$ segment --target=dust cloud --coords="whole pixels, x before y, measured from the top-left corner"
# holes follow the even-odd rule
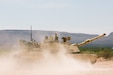
[[[103,75],[107,75],[108,74],[103,74],[104,73],[102,72],[106,69],[99,68],[96,66],[94,66],[88,62],[80,61],[74,58],[68,54],[65,53],[65,50],[62,46],[61,48],[57,54],[52,53],[48,50],[44,50],[43,52],[37,52],[39,51],[33,52],[22,52],[24,53],[17,51],[19,50],[15,50],[17,54],[14,54],[14,52],[11,52],[10,55],[1,56],[0,59],[0,75],[89,75],[93,74],[92,75],[96,73],[97,70],[97,72],[101,72],[100,74],[98,75],[102,75],[101,74],[102,73],[102,74]]]
[[[32,52],[22,52],[24,53],[17,51],[19,50],[15,50],[16,51],[16,55],[14,51],[14,50],[9,55],[1,56],[0,59],[0,75],[72,75],[77,72],[77,73],[81,71],[89,70],[91,68],[91,64],[87,63],[81,62],[75,59],[69,55],[65,53],[65,49],[62,47],[61,47],[58,53],[52,53],[48,51],[50,50],[43,50],[43,52],[37,52],[39,51],[34,52],[30,51]]]

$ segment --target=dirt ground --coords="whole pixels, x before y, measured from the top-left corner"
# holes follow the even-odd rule
[[[2,67],[0,69],[0,75],[113,75],[113,61],[97,61],[95,64],[83,63],[76,62],[72,63],[74,61],[66,63],[64,63],[68,60],[65,61],[64,59],[63,62],[58,63],[60,62],[55,63],[52,61],[57,61],[52,59],[51,60],[50,62],[46,61],[43,62],[46,62],[44,63],[32,65],[33,64],[29,64],[33,66],[28,66],[22,65],[18,67],[17,63],[16,65],[14,61],[10,60],[5,60],[5,63],[0,64]],[[71,61],[70,59],[69,61]],[[46,65],[45,63],[47,63]],[[4,60],[3,61],[4,63]]]
[[[79,75],[113,75],[113,61],[99,61],[92,65],[92,67],[94,67],[88,70],[84,71],[81,72],[80,70],[80,73],[75,73],[74,75],[78,74]]]
[[[63,54],[59,54],[55,56],[52,55],[48,53],[44,54],[44,59],[37,62],[37,61],[36,61],[33,63],[30,62],[36,60],[35,58],[38,58],[39,61],[40,56],[39,58],[39,56],[37,57],[37,52],[36,54],[34,53],[29,54],[31,55],[27,55],[27,54],[22,56],[21,54],[21,56],[25,58],[23,59],[22,60],[22,63],[19,63],[21,62],[16,59],[18,58],[14,58],[15,56],[14,57],[13,55],[13,59],[12,56],[11,56],[0,57],[0,75],[113,75],[113,61],[109,60],[110,61],[106,60],[105,60],[101,58],[99,58],[95,64],[92,64],[86,61],[84,62],[85,61],[80,61],[77,59],[75,57],[79,57],[78,58],[82,55],[76,55],[75,54],[74,58],[71,57]],[[92,56],[87,55],[83,55],[82,58],[82,60],[87,57],[84,56],[86,56],[91,59],[96,59],[91,57],[91,56],[96,57],[95,55],[90,55]],[[33,59],[34,60],[29,60],[29,59]],[[27,62],[26,60],[27,58]],[[23,62],[24,61],[26,62]]]

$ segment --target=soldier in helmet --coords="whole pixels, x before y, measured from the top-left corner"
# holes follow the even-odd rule
[[[56,32],[55,35],[55,41],[58,42],[58,36]]]

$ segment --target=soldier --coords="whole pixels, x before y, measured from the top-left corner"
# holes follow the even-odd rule
[[[55,35],[55,41],[58,42],[58,36],[56,32]]]
[[[45,36],[44,42],[47,43],[48,41],[48,36]]]
[[[63,41],[63,42],[67,42],[67,38],[66,37],[62,37]]]

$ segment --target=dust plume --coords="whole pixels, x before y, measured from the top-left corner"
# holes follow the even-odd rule
[[[88,71],[92,68],[91,64],[88,62],[84,62],[78,61],[78,60],[74,58],[70,55],[66,53],[65,52],[65,48],[62,47],[62,45],[58,53],[57,54],[53,53],[52,54],[49,50],[45,50],[42,52],[29,52],[29,54],[26,52],[23,53],[19,52],[17,53],[16,51],[17,55],[14,54],[14,52],[11,52],[10,55],[7,55],[0,57],[0,75],[71,75],[80,74],[81,72]],[[14,50],[17,51],[19,50]]]

